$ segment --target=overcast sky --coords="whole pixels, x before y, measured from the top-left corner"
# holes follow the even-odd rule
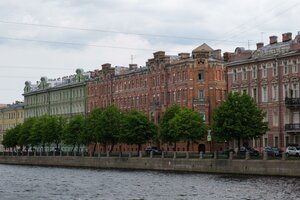
[[[101,68],[101,65],[108,62],[115,66],[128,66],[133,56],[133,62],[143,67],[147,59],[152,57],[154,51],[163,50],[169,55],[175,55],[181,52],[190,52],[195,48],[205,42],[214,49],[222,49],[222,53],[226,51],[232,51],[239,46],[255,49],[256,43],[262,40],[266,45],[270,35],[277,35],[280,42],[282,33],[292,32],[294,37],[300,29],[299,22],[300,2],[296,0],[283,1],[279,0],[225,0],[97,0],[0,0],[0,103],[11,103],[17,100],[24,100],[22,95],[25,81],[37,82],[42,75],[51,78],[57,78],[75,73],[76,68],[82,68],[87,71]]]

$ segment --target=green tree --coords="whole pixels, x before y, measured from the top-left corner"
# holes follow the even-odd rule
[[[187,150],[189,150],[189,146],[191,142],[195,142],[202,139],[207,130],[207,128],[204,122],[203,117],[198,113],[190,109],[186,108],[182,108],[179,112],[175,114],[175,115],[172,119],[169,124],[169,130],[170,132],[175,134],[177,139],[179,139],[187,142]]]
[[[13,151],[16,146],[17,146],[18,136],[21,129],[22,124],[18,124],[17,126],[6,131],[3,137],[2,143],[5,148],[12,148]]]
[[[94,144],[93,149],[91,153],[94,154],[96,147],[99,141],[100,143],[103,142],[101,139],[102,125],[101,127],[102,114],[103,110],[99,108],[96,108],[90,112],[86,119],[86,129],[84,133],[83,138],[84,144],[88,145],[89,144]]]
[[[110,106],[104,109],[101,115],[100,129],[101,131],[98,140],[106,146],[107,144],[111,145],[110,151],[112,151],[115,144],[119,142],[120,135],[122,130],[121,126],[123,114],[120,109],[119,109],[113,105]]]
[[[268,129],[268,123],[263,121],[265,114],[262,109],[258,108],[252,97],[246,94],[242,95],[238,93],[229,93],[226,101],[221,105],[215,109],[213,116],[213,122],[212,129],[216,136],[222,140],[229,141],[235,139],[238,141],[238,148],[240,148],[240,139],[251,139],[265,134]]]
[[[37,118],[28,118],[30,119],[26,119],[22,125],[21,129],[18,136],[18,145],[19,145],[21,150],[23,150],[24,145],[25,146],[27,150],[30,144],[31,145],[39,144],[41,137],[39,136],[35,138],[33,138],[31,137],[32,133],[32,130],[34,126],[37,121]]]
[[[141,149],[141,145],[154,138],[154,137],[156,133],[156,127],[153,123],[149,121],[148,117],[143,113],[136,111],[131,111],[127,113],[124,116],[123,126],[120,139],[121,141],[127,144],[134,144],[138,145],[138,153]]]
[[[85,127],[85,120],[83,116],[79,115],[70,119],[70,121],[66,124],[63,134],[64,132],[63,139],[64,143],[68,145],[72,145],[72,152],[73,152],[77,144],[77,151],[79,152],[80,145],[83,144],[82,139],[82,135],[84,135]]]
[[[163,143],[173,143],[174,145],[174,149],[176,152],[176,144],[180,139],[177,134],[170,129],[171,127],[170,123],[173,118],[174,118],[176,114],[180,112],[181,108],[177,105],[173,105],[167,109],[163,115],[163,116],[160,122],[159,127],[160,128],[159,131],[158,137],[162,142]]]

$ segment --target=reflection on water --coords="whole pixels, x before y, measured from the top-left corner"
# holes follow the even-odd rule
[[[300,182],[299,178],[270,177],[252,176],[220,175],[205,174],[175,173],[140,171],[97,170],[89,169],[61,168],[24,166],[4,165],[0,165],[0,200],[32,199],[79,200],[101,199],[105,200],[132,199],[158,200],[175,199],[181,200],[186,199],[211,199],[215,200],[222,199],[256,199],[260,200],[265,199],[281,199],[290,200],[300,199]]]

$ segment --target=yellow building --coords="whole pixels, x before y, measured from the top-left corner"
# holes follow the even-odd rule
[[[3,151],[4,149],[2,144],[3,136],[7,130],[14,127],[18,124],[20,124],[24,122],[24,106],[23,102],[18,102],[17,100],[17,102],[13,104],[9,104],[4,107],[1,107],[0,110],[0,151]]]

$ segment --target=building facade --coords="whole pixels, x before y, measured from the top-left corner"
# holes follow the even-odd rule
[[[65,117],[69,117],[80,114],[84,115],[86,112],[86,82],[89,78],[89,73],[85,73],[82,69],[77,69],[75,75],[67,76],[62,78],[54,79],[47,79],[46,77],[42,77],[40,81],[35,84],[31,84],[29,81],[25,82],[24,95],[24,103],[25,119],[33,117],[38,117],[46,114],[51,115],[56,115]]]
[[[0,108],[0,152],[4,150],[2,143],[3,137],[7,129],[13,128],[18,124],[22,124],[24,121],[24,106],[23,102],[18,102],[17,100],[17,102],[13,104],[9,104],[5,106]]]
[[[249,142],[253,147],[260,148],[267,146],[272,146],[284,148],[290,144],[300,144],[300,99],[299,92],[300,70],[300,32],[293,40],[292,33],[283,33],[281,42],[277,42],[277,36],[271,36],[269,44],[265,46],[263,43],[257,43],[257,49],[252,51],[240,47],[236,48],[234,53],[225,53],[224,58],[227,67],[228,91],[246,93],[252,96],[257,103],[258,107],[262,108],[266,112],[266,116],[265,120],[268,121],[270,131],[261,137]]]
[[[175,104],[192,109],[203,115],[206,124],[210,125],[212,117],[212,110],[224,100],[226,92],[225,69],[220,50],[214,50],[205,43],[192,51],[192,56],[188,53],[181,53],[175,56],[165,55],[165,52],[161,51],[155,52],[153,57],[147,61],[145,67],[138,67],[134,64],[129,65],[129,68],[123,67],[113,67],[109,64],[103,64],[101,70],[95,70],[91,75],[91,79],[87,84],[87,112],[99,107],[105,107],[109,105],[114,104],[122,110],[129,110],[133,109],[141,111],[148,115],[152,122],[158,123],[168,107]],[[185,149],[185,145],[177,145],[178,150],[192,150],[197,151],[199,143],[191,145],[191,149]],[[162,148],[170,151],[173,147],[165,144]],[[129,150],[130,147],[124,147],[124,150]]]

